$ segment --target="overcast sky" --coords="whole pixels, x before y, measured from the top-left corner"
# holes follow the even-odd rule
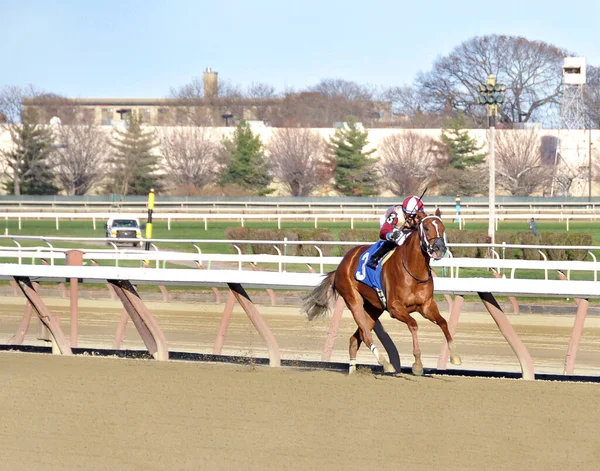
[[[377,85],[402,85],[412,83],[418,72],[430,69],[436,57],[448,54],[455,46],[474,36],[493,34],[516,35],[547,42],[587,58],[592,65],[600,66],[600,0],[580,0],[576,2],[528,0],[507,0],[491,2],[457,0],[401,1],[255,0],[251,1],[169,0],[104,0],[100,1],[70,0],[0,0],[0,86],[32,84],[40,89],[70,97],[168,97],[170,89],[188,83],[210,66],[220,77],[245,86],[257,81],[271,84],[279,91],[289,88],[301,89],[324,78],[339,78]]]

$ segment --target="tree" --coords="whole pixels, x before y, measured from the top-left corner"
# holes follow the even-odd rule
[[[325,182],[327,175],[323,168],[323,158],[325,150],[325,144],[320,135],[307,129],[289,128],[282,128],[275,131],[269,143],[268,148],[271,157],[273,174],[287,187],[292,196],[307,196],[320,184]]]
[[[483,124],[485,119],[483,107],[477,104],[478,93],[477,88],[491,74],[495,75],[498,82],[507,86],[506,101],[500,109],[502,119],[508,123],[525,122],[542,119],[551,107],[556,114],[562,79],[563,58],[568,52],[542,41],[532,41],[522,37],[494,35],[475,37],[460,44],[450,54],[435,61],[432,71],[419,75],[417,81],[429,111],[460,110]]]
[[[466,128],[469,122],[464,114],[459,112],[455,117],[446,120],[443,125],[441,134],[442,148],[445,158],[439,161],[441,171],[438,176],[441,192],[448,194],[472,195],[482,193],[487,186],[488,181],[483,175],[481,164],[485,158],[486,153],[479,153],[483,146],[479,146],[476,140],[472,138]]]
[[[266,194],[270,192],[268,187],[271,182],[267,160],[264,154],[263,144],[259,136],[253,133],[249,123],[242,121],[237,126],[231,138],[224,138],[222,142],[222,159],[225,168],[220,177],[219,182],[221,186],[228,184],[235,184],[247,190],[253,190],[261,194]]]
[[[583,165],[578,163],[561,160],[554,168],[554,173],[552,187],[555,191],[555,195],[567,196],[571,194],[571,190],[575,182],[579,180],[581,181],[585,181],[589,169],[587,165]]]
[[[198,77],[194,77],[191,82],[170,90],[170,97],[175,100],[177,107],[176,113],[171,118],[172,123],[178,125],[210,126],[219,125],[223,122],[222,114],[231,114],[237,118],[244,116],[244,110],[251,106],[253,114],[257,115],[255,119],[267,119],[268,106],[264,102],[277,96],[274,87],[263,83],[253,83],[245,89],[241,86],[230,81],[221,79],[218,84],[217,96],[205,96],[204,80]]]
[[[115,129],[113,139],[108,143],[114,150],[107,160],[109,167],[109,181],[107,187],[108,192],[124,195],[146,195],[152,187],[159,192],[160,184],[156,173],[158,162],[158,157],[153,151],[158,145],[154,132],[142,129],[140,117],[135,112],[128,115],[125,130]]]
[[[72,126],[60,125],[54,129],[54,134],[58,144],[52,154],[52,159],[58,184],[67,195],[74,196],[86,195],[94,185],[104,177],[106,167],[105,162],[107,150],[106,136],[98,127],[91,124],[77,124]]]
[[[344,126],[337,128],[329,143],[330,163],[335,181],[334,188],[345,196],[371,196],[379,193],[376,160],[369,157],[376,149],[364,150],[368,143],[368,132],[360,129],[354,117],[349,116]]]
[[[213,182],[215,175],[214,169],[216,164],[215,159],[218,148],[209,128],[179,128],[164,130],[162,137],[162,152],[164,159],[165,178],[171,187],[191,191],[200,189]]]
[[[381,93],[381,99],[389,101],[392,103],[392,108],[394,115],[408,118],[414,116],[422,109],[423,103],[418,90],[413,86],[394,86],[385,88]]]
[[[415,194],[421,191],[435,175],[435,168],[438,143],[433,139],[419,134],[413,131],[406,131],[386,137],[382,141],[379,147],[381,158],[382,174],[387,177],[383,179],[383,186],[397,195]]]
[[[4,116],[5,121],[10,124],[19,123],[21,119],[24,109],[24,98],[29,97],[39,96],[41,92],[31,85],[27,86],[28,87],[6,86],[0,90],[0,115]],[[30,122],[35,122],[34,116],[30,113],[29,118]]]
[[[354,116],[356,120],[366,123],[371,122],[375,116],[379,118],[379,111],[378,106],[375,100],[376,92],[374,86],[359,84],[355,82],[337,78],[328,78],[322,80],[315,85],[308,88],[308,92],[318,93],[320,96],[321,106],[326,111],[325,122],[319,125],[329,127],[334,122],[340,122],[345,120],[347,116]]]
[[[257,99],[262,99],[275,98],[279,96],[276,90],[272,85],[260,82],[253,82],[248,86],[246,91],[244,95],[246,98]]]
[[[543,164],[541,142],[540,136],[533,130],[504,130],[497,133],[495,144],[495,151],[497,179],[497,183],[513,196],[529,196],[542,186],[550,186],[552,177],[552,167]]]
[[[485,159],[486,153],[477,153],[484,147],[477,144],[477,141],[471,137],[467,128],[469,122],[464,114],[459,112],[455,117],[445,120],[442,126],[441,136],[441,140],[445,147],[449,166],[455,169],[463,170],[470,167],[480,164]]]
[[[52,133],[47,127],[34,123],[27,114],[23,113],[21,117],[21,123],[12,125],[9,130],[13,144],[12,148],[6,151],[1,151],[6,165],[11,171],[7,173],[9,180],[4,186],[7,191],[16,195],[57,195],[58,189],[53,182],[53,175],[48,161],[53,141]]]

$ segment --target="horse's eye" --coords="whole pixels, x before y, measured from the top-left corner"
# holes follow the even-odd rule
[[[430,228],[426,227],[424,228],[425,232],[428,232],[430,230],[428,229]]]

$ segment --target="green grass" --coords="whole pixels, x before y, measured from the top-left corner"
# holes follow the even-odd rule
[[[58,231],[54,220],[23,220],[19,231],[17,221],[10,220],[5,226],[8,230],[9,235],[14,235],[76,237],[104,237],[104,221],[96,221],[96,230],[93,229],[92,221],[78,220],[60,220]],[[239,221],[208,221],[208,230],[204,230],[204,221],[171,221],[171,230],[168,230],[166,221],[153,222],[153,239],[192,239],[201,241],[203,239],[224,239],[224,232],[227,227],[239,227]],[[600,221],[586,222],[578,221],[569,223],[569,232],[591,234],[595,245],[600,245]],[[568,234],[565,222],[549,222],[541,221],[537,223],[538,234],[548,232]],[[318,225],[322,228],[329,228],[336,239],[339,238],[339,231],[350,228],[350,221],[327,221],[319,218]],[[499,222],[497,233],[511,233],[529,231],[527,222]],[[308,221],[282,221],[281,229],[314,229],[314,222],[310,217]],[[252,228],[277,229],[277,220],[270,221],[245,221],[245,226]],[[487,231],[487,221],[470,222],[464,227],[464,231]],[[354,225],[355,229],[374,229],[378,227],[376,221],[355,221]],[[443,222],[448,230],[459,230],[458,224],[452,220],[448,219]]]
[[[228,227],[239,227],[239,221],[209,221],[207,231],[203,221],[184,221],[171,221],[171,230],[168,229],[166,220],[153,223],[153,239],[186,239],[195,240],[203,253],[237,253],[233,245],[225,240],[225,232]],[[104,221],[96,221],[95,231],[91,220],[61,220],[57,231],[55,220],[23,220],[19,231],[17,221],[7,221],[8,235],[19,236],[77,237],[88,237],[105,238]],[[600,246],[600,222],[570,222],[570,231],[591,234],[594,245]],[[334,239],[339,239],[339,231],[351,228],[349,221],[334,221],[319,220],[319,227],[331,229]],[[497,234],[528,231],[528,223],[524,222],[500,222]],[[540,221],[538,225],[538,233],[550,232],[567,234],[565,222],[548,222]],[[176,242],[172,243],[156,242],[160,250],[175,250],[196,253],[196,248],[190,243]],[[314,229],[314,220],[305,221],[282,221],[281,229]],[[277,229],[277,220],[269,221],[246,221],[245,225],[250,228],[261,229]],[[85,248],[86,244],[82,242],[64,241],[50,241],[53,246],[64,248]],[[467,223],[464,231],[487,231],[487,221]],[[376,221],[355,221],[354,229],[377,229]],[[461,276],[486,276],[485,270],[460,269]],[[522,270],[517,272],[520,277],[543,277],[543,272],[538,270],[529,272]],[[23,247],[44,246],[40,241],[32,241],[18,240]],[[445,222],[447,230],[458,230],[458,224],[449,218]],[[586,279],[591,274],[572,272],[572,279]],[[15,247],[15,243],[9,239],[1,239],[0,246]],[[288,265],[288,270],[306,271],[306,266]],[[203,239],[223,240],[223,243],[202,243]],[[120,262],[120,266],[138,266],[138,262]],[[101,242],[94,242],[86,246],[102,247]],[[102,265],[113,265],[115,262],[105,261]],[[460,243],[460,240],[450,240],[449,242]],[[272,265],[271,269],[277,269],[277,265]]]

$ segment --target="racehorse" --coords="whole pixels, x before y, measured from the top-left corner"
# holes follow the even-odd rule
[[[445,319],[441,316],[433,295],[433,280],[430,265],[430,259],[438,260],[444,256],[447,250],[444,237],[446,227],[438,216],[424,216],[414,224],[413,229],[403,244],[396,248],[382,267],[382,283],[387,299],[387,310],[392,317],[406,323],[412,336],[414,360],[411,371],[416,375],[423,375],[423,367],[417,333],[418,327],[416,320],[409,315],[413,312],[418,312],[424,317],[440,327],[448,343],[451,364],[461,364],[460,358],[454,351],[454,343]],[[322,282],[305,298],[302,308],[310,320],[326,314],[336,296],[341,296],[352,313],[358,328],[350,338],[349,349],[350,358],[349,367],[350,375],[356,370],[356,356],[361,342],[365,342],[386,372],[393,372],[394,368],[373,343],[371,331],[385,308],[373,289],[355,279],[354,273],[358,270],[365,270],[368,256],[365,252],[369,246],[363,245],[353,248],[345,255],[337,269],[328,273]]]

